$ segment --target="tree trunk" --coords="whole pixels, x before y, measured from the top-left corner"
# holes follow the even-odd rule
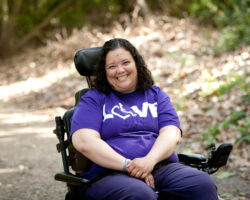
[[[56,7],[44,20],[30,31],[30,32],[23,36],[23,37],[17,45],[17,47],[15,48],[19,49],[29,41],[37,35],[38,35],[42,28],[43,28],[48,25],[51,19],[63,10],[71,5],[72,5],[75,0],[69,0],[64,2],[63,2]]]
[[[5,55],[7,52],[8,54],[9,46],[11,46],[11,41],[9,39],[12,31],[11,24],[9,22],[9,9],[8,2],[7,0],[3,0],[1,1],[2,5],[2,9],[3,17],[1,23],[1,27],[0,44],[0,49],[1,47],[0,55]]]
[[[142,17],[146,19],[149,18],[150,18],[151,14],[152,15],[151,11],[148,6],[145,0],[136,0],[135,7],[134,5],[134,10],[132,14],[133,19],[137,18],[139,14],[140,13]]]
[[[19,50],[31,40],[36,36],[40,34],[41,30],[49,24],[51,19],[57,15],[59,13],[65,9],[72,5],[75,0],[70,0],[62,1],[57,7],[53,9],[43,21],[32,29],[31,31],[24,35],[21,39],[17,40],[16,37],[15,33],[16,23],[16,18],[18,15],[23,4],[23,0],[19,0],[15,2],[16,3],[11,6],[14,6],[10,9],[9,7],[8,0],[0,0],[3,16],[2,21],[1,19],[0,45],[0,49],[3,51],[0,51],[0,57],[6,57],[6,56]],[[10,10],[12,11],[10,14]]]

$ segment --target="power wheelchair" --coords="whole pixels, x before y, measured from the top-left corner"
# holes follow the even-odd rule
[[[85,94],[88,90],[92,88],[92,79],[91,79],[94,74],[95,69],[95,65],[99,55],[102,47],[97,47],[93,48],[88,48],[77,51],[75,55],[74,60],[75,66],[80,75],[85,76],[88,84],[88,88],[83,89],[79,91],[75,94],[75,103],[74,107],[64,113],[63,117],[57,116],[55,117],[56,127],[54,131],[59,141],[59,142],[56,146],[59,153],[61,153],[64,171],[60,173],[55,174],[55,180],[65,182],[67,185],[68,191],[65,197],[65,200],[73,200],[84,199],[83,194],[85,189],[91,182],[91,181],[81,177],[80,173],[88,170],[91,165],[91,161],[89,160],[76,150],[72,144],[70,138],[70,120],[78,103],[80,100],[81,96]],[[218,169],[226,164],[230,153],[232,149],[232,144],[228,143],[223,143],[217,149],[214,144],[210,150],[208,158],[202,155],[192,154],[187,154],[179,153],[178,156],[181,163],[185,164],[203,171],[209,174],[215,173]],[[159,199],[172,199],[167,195],[169,194],[159,193]]]

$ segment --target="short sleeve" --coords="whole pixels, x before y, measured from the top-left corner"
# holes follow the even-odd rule
[[[179,118],[175,109],[173,105],[170,100],[170,97],[160,89],[159,88],[158,97],[158,108],[157,106],[158,113],[158,117],[159,129],[160,129],[165,126],[172,125],[176,126],[182,131],[180,124]]]
[[[102,108],[99,93],[95,90],[91,90],[81,97],[80,101],[74,112],[74,113],[71,119],[71,131],[70,135],[72,136],[73,133],[79,129],[86,128],[93,129],[100,133],[101,129],[102,121]]]

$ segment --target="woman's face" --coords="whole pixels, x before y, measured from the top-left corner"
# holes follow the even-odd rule
[[[105,67],[107,80],[114,90],[123,93],[130,93],[136,90],[138,79],[137,74],[137,70],[135,62],[132,56],[129,51],[128,51],[123,48],[118,48],[116,49],[108,52],[106,56],[106,58]]]

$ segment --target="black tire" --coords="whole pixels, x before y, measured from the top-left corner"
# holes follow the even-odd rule
[[[83,187],[79,186],[72,186],[71,184],[70,189],[69,193],[68,191],[65,197],[65,200],[86,200],[85,197],[84,192],[85,194],[85,191]]]
[[[65,200],[77,200],[76,197],[76,195],[72,192],[67,192],[66,197],[65,195]]]

